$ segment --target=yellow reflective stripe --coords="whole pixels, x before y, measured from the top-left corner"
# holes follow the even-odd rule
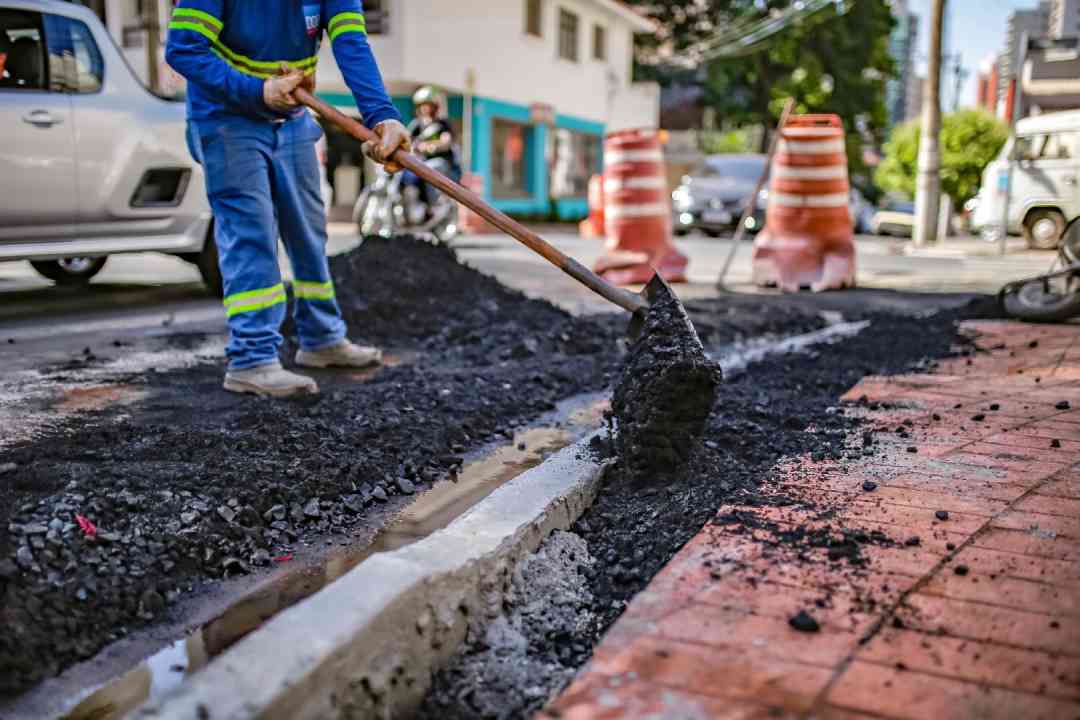
[[[335,296],[335,290],[332,282],[327,282],[323,283],[317,282],[293,281],[293,287],[295,296],[299,299],[316,300],[332,300]]]
[[[332,17],[328,25],[328,30],[331,41],[342,34],[352,32],[358,32],[366,35],[366,21],[362,13],[350,12],[343,12]]]
[[[223,26],[221,20],[208,13],[196,9],[188,8],[176,8],[173,12],[173,18],[182,17],[187,17],[199,19],[207,23],[219,32],[222,30]]]
[[[226,309],[227,318],[236,314],[261,310],[286,301],[286,296],[284,284],[280,283],[275,286],[238,293],[225,297],[223,303]]]
[[[188,30],[196,32],[206,37],[213,43],[217,43],[217,34],[211,29],[205,25],[194,22],[174,21],[168,25],[170,30]]]
[[[266,70],[276,74],[280,70],[280,66],[284,63],[295,69],[303,69],[309,66],[314,66],[318,60],[318,54],[297,60],[258,61],[233,51],[219,41],[215,46],[230,59],[253,70]]]
[[[266,79],[280,74],[280,65],[284,63],[295,69],[302,70],[305,75],[313,75],[316,70],[317,56],[299,61],[282,61],[266,63],[266,69],[251,67],[246,60],[235,60],[225,54],[236,55],[219,43],[215,43],[211,49],[219,57],[237,71],[262,79]]]

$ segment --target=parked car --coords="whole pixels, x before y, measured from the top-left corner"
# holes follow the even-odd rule
[[[1017,122],[1014,132],[997,159],[986,167],[972,218],[972,228],[977,232],[999,232],[1002,218],[1005,185],[1009,184],[1008,233],[1022,234],[1030,247],[1037,249],[1053,249],[1058,246],[1066,225],[1080,215],[1080,111],[1069,111],[1024,118]],[[1011,183],[1006,175],[1012,165]]]
[[[766,155],[738,154],[722,154],[709,156],[696,168],[684,177],[672,196],[675,229],[678,234],[685,234],[693,230],[700,230],[714,236],[724,231],[733,229],[740,219],[762,173],[766,167],[767,159]]]
[[[202,169],[191,159],[185,140],[185,109],[183,103],[158,97],[142,85],[95,14],[83,6],[59,0],[0,0],[0,157],[0,260],[29,260],[38,272],[60,284],[86,283],[101,270],[110,254],[155,251],[173,254],[195,264],[211,291],[222,292]]]
[[[853,229],[856,234],[863,234],[871,232],[873,217],[875,213],[875,208],[873,204],[868,201],[859,189],[851,187],[849,195],[849,208],[853,224]]]
[[[870,225],[871,232],[875,235],[886,235],[904,237],[912,237],[915,218],[915,208],[914,203],[905,201],[889,200],[873,215]]]

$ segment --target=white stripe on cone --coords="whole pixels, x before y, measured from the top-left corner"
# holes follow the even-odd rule
[[[847,175],[847,168],[842,165],[836,165],[820,167],[798,167],[783,165],[775,165],[773,171],[774,177],[786,179],[817,180],[846,179]]]
[[[771,193],[770,198],[770,203],[784,207],[803,207],[818,208],[847,207],[849,200],[848,193],[843,193],[820,195],[800,195],[780,193]]]
[[[821,137],[830,138],[840,134],[836,128],[828,127],[798,127],[796,128],[784,128],[782,132],[784,136],[807,137]]]
[[[645,204],[625,205],[607,205],[605,208],[605,216],[607,220],[612,220],[626,218],[633,218],[659,216],[667,216],[670,211],[669,206],[665,203],[649,203]]]
[[[661,150],[655,149],[653,150],[616,150],[606,151],[604,158],[606,164],[613,164],[621,162],[663,162],[663,154]]]
[[[845,153],[845,143],[841,138],[836,140],[818,141],[797,141],[781,140],[779,144],[779,152],[789,154],[822,154]]]
[[[604,186],[605,192],[613,192],[625,189],[666,189],[667,183],[665,178],[657,176],[648,176],[646,177],[640,177],[621,179],[615,178],[605,179]]]

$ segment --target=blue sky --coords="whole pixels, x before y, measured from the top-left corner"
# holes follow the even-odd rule
[[[1015,9],[1036,7],[1038,0],[947,0],[951,19],[951,39],[953,51],[962,53],[964,65],[971,73],[961,96],[961,104],[973,104],[976,96],[975,75],[982,60],[990,54],[1000,52],[1004,44],[1006,22],[1009,14]],[[928,17],[932,0],[909,0],[910,10],[920,16],[919,43],[919,67],[925,67],[925,58],[927,53],[929,28]]]

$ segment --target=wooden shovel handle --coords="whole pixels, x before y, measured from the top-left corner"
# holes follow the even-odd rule
[[[472,210],[493,226],[516,239],[576,280],[611,302],[633,313],[648,308],[648,303],[641,296],[610,284],[577,261],[559,250],[521,224],[489,205],[476,194],[430,167],[420,158],[398,149],[391,159],[450,197]],[[293,93],[295,99],[361,142],[379,143],[379,138],[374,132],[302,88],[297,88]]]

